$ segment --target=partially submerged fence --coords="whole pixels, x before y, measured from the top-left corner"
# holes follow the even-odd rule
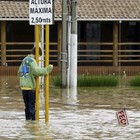
[[[122,73],[125,71],[128,75],[132,75],[139,74],[140,70],[140,43],[138,42],[132,42],[118,43],[117,48],[114,48],[115,44],[114,46],[112,42],[79,42],[78,45],[78,74],[86,74],[90,73],[91,74],[100,74],[98,75],[105,74]],[[1,55],[1,59],[2,57],[6,57],[6,63],[5,65],[0,67],[0,75],[14,75],[17,73],[17,69],[23,58],[28,54],[29,54],[34,44],[33,42],[7,42],[6,45],[6,56]],[[50,42],[50,63],[51,63],[55,66],[53,74],[54,73],[60,73],[60,63],[59,59],[61,49],[59,43],[55,42]]]
[[[120,66],[122,67],[114,66],[94,66],[96,67],[92,66],[78,66],[78,74],[80,75],[84,74],[85,75],[116,75],[123,76],[125,74],[129,76],[140,75],[140,66]],[[19,66],[0,66],[0,76],[15,76],[17,75],[18,67]],[[60,74],[60,67],[56,66],[55,66],[51,74],[51,75]]]

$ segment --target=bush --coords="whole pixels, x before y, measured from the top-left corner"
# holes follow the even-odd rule
[[[107,86],[117,86],[118,84],[118,78],[114,76],[78,76],[78,82],[77,80],[78,84],[77,82],[78,87],[85,87],[83,86],[90,87],[88,86],[93,87],[94,85],[94,87],[98,86],[96,87]]]
[[[80,87],[94,87],[109,86],[116,86],[118,85],[118,81],[119,81],[117,77],[113,76],[93,76],[85,75],[87,76],[83,75],[79,75],[77,81],[77,86]],[[60,76],[54,76],[53,79],[53,84],[56,86],[60,86]]]
[[[58,86],[60,86],[60,77],[61,76],[57,75],[53,77],[52,80],[53,85]]]
[[[130,86],[140,86],[140,76],[135,76],[137,77],[133,77],[129,82]]]

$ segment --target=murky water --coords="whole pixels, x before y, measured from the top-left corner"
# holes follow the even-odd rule
[[[44,99],[40,96],[41,109],[40,110],[40,118],[39,122],[33,121],[25,121],[24,114],[24,107],[18,84],[18,81],[16,77],[0,77],[0,140],[15,139],[40,140],[120,140],[140,140],[140,112],[139,114],[140,100],[139,102],[140,97],[139,90],[129,89],[127,87],[119,88],[113,88],[109,89],[105,88],[100,89],[90,88],[81,88],[76,91],[66,90],[61,90],[50,86],[50,99],[49,124],[47,125],[45,124],[44,115],[45,111],[43,105]],[[124,107],[126,107],[127,114],[129,119],[129,125],[125,126],[119,126],[116,117],[116,112]]]

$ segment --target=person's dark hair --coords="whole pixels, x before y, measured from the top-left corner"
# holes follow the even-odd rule
[[[36,48],[35,47],[31,50],[31,54],[35,55],[36,53]],[[42,53],[42,50],[39,46],[39,54],[41,57]]]

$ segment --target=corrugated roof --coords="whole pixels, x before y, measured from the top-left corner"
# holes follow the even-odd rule
[[[78,20],[140,20],[140,0],[77,0],[77,14]],[[18,19],[24,20],[28,20],[29,14],[29,4],[28,2],[20,1],[6,1],[2,0],[4,1],[0,1],[0,20],[4,19],[7,20],[20,20]],[[54,5],[54,16],[55,20],[61,19],[62,15],[62,0],[54,0],[55,4]]]
[[[78,0],[79,5],[78,8],[78,15],[80,19],[86,19],[84,18],[91,19],[95,19],[93,20],[100,19],[107,20],[112,19],[110,20],[121,19],[125,19],[123,20],[132,19],[136,20],[140,19],[140,0]]]
[[[28,2],[24,2],[12,1],[0,1],[0,19],[3,18],[10,18],[8,19],[12,18],[10,19],[15,18],[28,18],[29,14],[28,6]]]

